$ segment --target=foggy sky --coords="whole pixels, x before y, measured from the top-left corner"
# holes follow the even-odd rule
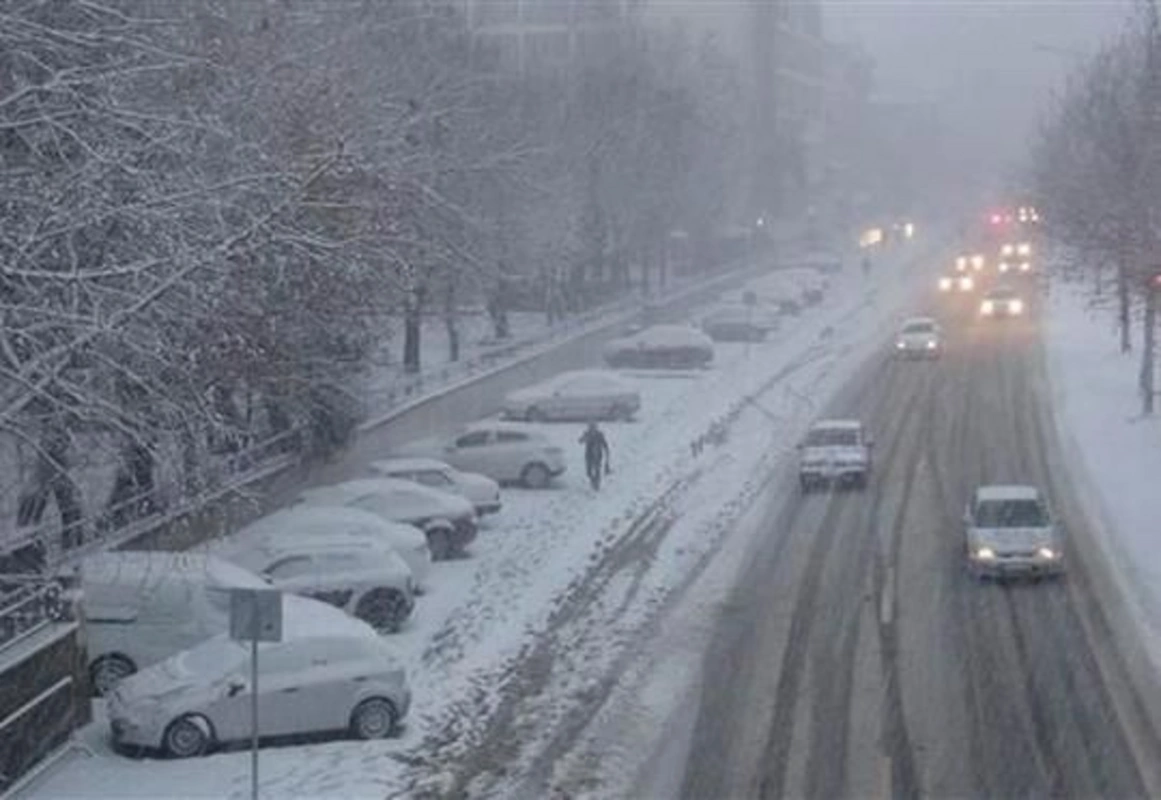
[[[1115,36],[1132,8],[1132,0],[959,0],[833,0],[824,4],[829,38],[861,42],[876,60],[878,93],[886,98],[928,100],[938,103],[944,124],[968,161],[989,166],[995,176],[1020,159],[1029,136],[1034,134],[1036,122],[1062,78],[1084,53],[1093,51],[1102,41]]]

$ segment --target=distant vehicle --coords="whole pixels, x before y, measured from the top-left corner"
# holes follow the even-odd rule
[[[267,579],[276,588],[331,604],[387,633],[399,632],[410,616],[415,604],[416,583],[408,566],[385,539],[371,532],[369,526],[361,531],[339,532],[268,530],[261,534],[237,538],[229,537],[214,548],[214,553]],[[321,508],[304,510],[337,513],[353,510]]]
[[[986,257],[982,254],[978,254],[966,255],[957,257],[955,264],[955,268],[957,272],[964,272],[973,271],[980,272],[986,267]]]
[[[836,274],[842,271],[844,262],[842,256],[832,251],[824,250],[816,250],[808,253],[800,260],[800,266],[817,270],[825,274]]]
[[[553,479],[565,472],[564,449],[551,443],[543,433],[531,427],[509,422],[479,422],[464,427],[447,437],[434,437],[414,442],[397,449],[392,455],[398,457],[424,457],[440,459],[461,470],[481,473],[502,483],[519,483],[529,488],[540,489],[548,487]]]
[[[579,370],[565,372],[538,384],[508,394],[502,404],[505,417],[533,422],[601,419],[630,421],[641,408],[640,391],[619,375],[607,370]]]
[[[1025,310],[1024,302],[1011,287],[1001,285],[993,288],[985,293],[980,305],[980,315],[987,317],[1009,317],[1022,315]]]
[[[498,482],[482,474],[461,471],[440,460],[428,458],[390,458],[375,461],[370,464],[371,471],[382,477],[411,481],[433,489],[460,495],[472,503],[478,515],[497,513],[502,507],[500,487]]]
[[[714,343],[706,334],[692,327],[677,325],[656,325],[633,335],[609,342],[604,349],[604,359],[609,366],[614,368],[675,369],[705,368],[714,359]]]
[[[89,679],[95,694],[105,695],[125,677],[228,629],[230,589],[237,588],[270,588],[268,583],[244,568],[206,554],[156,551],[111,551],[88,556],[80,563],[79,574],[86,628]]]
[[[304,491],[299,496],[300,503],[310,506],[353,508],[369,512],[385,520],[414,526],[424,532],[433,559],[439,561],[461,554],[477,535],[477,519],[473,505],[462,496],[429,488],[410,481],[385,478],[362,478]]]
[[[1064,570],[1063,551],[1059,535],[1038,489],[1033,486],[981,486],[975,492],[964,513],[966,557],[970,571],[978,577],[1020,574],[1035,576],[1060,574]]]
[[[800,452],[799,479],[803,491],[809,491],[817,487],[831,485],[865,488],[872,468],[871,451],[873,440],[865,434],[862,423],[856,420],[821,420],[814,424],[799,447]]]
[[[770,332],[778,328],[778,319],[764,307],[753,305],[732,304],[719,306],[709,312],[703,317],[701,327],[715,342],[753,342],[765,340]]]
[[[939,290],[946,293],[955,292],[964,293],[973,291],[975,287],[975,283],[974,279],[971,275],[961,274],[962,275],[940,276],[938,283]]]
[[[895,342],[895,353],[897,357],[912,358],[938,358],[942,351],[942,331],[940,325],[934,319],[927,317],[915,317],[905,321],[898,332]]]
[[[316,508],[312,505],[299,504],[259,518],[213,545],[227,552],[235,545],[248,547],[253,543],[275,540],[281,537],[329,536],[348,540],[354,537],[366,537],[394,551],[406,565],[415,584],[421,587],[431,571],[432,554],[426,536],[422,530],[411,524],[398,522],[373,512],[351,507]],[[262,572],[247,565],[242,565],[255,572]]]
[[[1026,241],[1021,243],[1007,243],[1002,246],[998,268],[1000,273],[1016,272],[1021,273],[1029,273],[1032,269],[1032,245]]]
[[[396,661],[392,649],[368,625],[326,605],[292,595],[283,595],[282,641],[258,644],[258,684],[259,732],[261,737],[285,736],[315,732],[344,731],[356,739],[379,739],[394,735],[410,709],[411,695],[405,671]],[[158,750],[171,757],[182,758],[204,755],[217,745],[250,737],[251,681],[250,644],[230,639],[223,633],[122,681],[109,696],[108,713],[115,748]]]

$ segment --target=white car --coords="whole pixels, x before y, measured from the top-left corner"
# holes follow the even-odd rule
[[[265,578],[276,588],[331,604],[387,633],[399,632],[414,609],[416,585],[411,570],[385,539],[371,532],[365,533],[352,533],[284,530],[224,540],[213,549],[216,554]],[[310,509],[338,514],[352,509]],[[381,521],[369,514],[376,523]]]
[[[965,510],[964,516],[966,557],[969,569],[976,577],[1018,575],[1059,575],[1064,570],[1064,558],[1060,537],[1038,489],[1031,486],[1007,485],[979,486]]]
[[[714,343],[706,334],[690,326],[676,325],[655,325],[633,335],[611,341],[604,347],[604,359],[609,366],[617,368],[641,368],[686,369],[707,367],[714,359]]]
[[[445,560],[463,553],[466,546],[475,539],[477,532],[477,518],[471,502],[457,495],[429,488],[410,481],[385,478],[366,478],[348,481],[330,486],[305,490],[298,498],[305,505],[360,509],[374,514],[385,520],[412,525],[424,531],[433,560]]]
[[[819,421],[813,425],[800,446],[799,478],[802,491],[810,491],[815,487],[828,485],[866,487],[872,466],[871,451],[873,440],[865,434],[861,421],[833,419]]]
[[[630,383],[615,373],[603,370],[579,370],[562,373],[546,381],[508,394],[503,403],[503,412],[506,417],[534,422],[554,420],[590,420],[594,419],[631,420],[641,407],[640,392]]]
[[[378,739],[394,735],[410,707],[411,695],[404,669],[396,662],[392,650],[368,625],[326,605],[292,595],[282,595],[282,641],[258,644],[258,687],[259,735],[268,737],[343,730],[358,739]],[[108,714],[115,749],[156,750],[180,758],[203,755],[220,743],[249,739],[251,722],[250,643],[235,641],[223,633],[122,681],[109,695]]]
[[[896,336],[895,341],[895,356],[903,358],[938,358],[942,350],[942,331],[940,325],[934,319],[927,317],[915,317],[905,321]]]
[[[203,553],[148,551],[113,551],[90,555],[81,562],[79,574],[87,641],[88,671],[92,690],[102,696],[125,677],[228,629],[230,588],[270,588],[268,583],[246,569]]]
[[[980,303],[980,315],[987,317],[1011,317],[1023,315],[1025,308],[1024,302],[1011,287],[1001,285],[994,288],[985,293]]]
[[[546,488],[554,478],[565,472],[564,449],[551,443],[542,432],[516,423],[502,422],[481,422],[469,425],[446,437],[435,437],[411,443],[395,450],[391,455],[398,457],[425,457],[439,459],[463,471],[481,473],[502,483],[518,483],[533,489]]]
[[[422,587],[431,570],[432,554],[425,533],[414,525],[385,518],[381,515],[356,508],[318,508],[303,504],[277,511],[254,521],[222,540],[215,547],[225,552],[234,547],[248,547],[281,537],[328,536],[338,538],[366,537],[392,549],[406,565],[415,584]]]
[[[498,482],[484,475],[461,471],[442,461],[426,458],[390,458],[372,462],[370,468],[378,476],[402,480],[408,480],[438,490],[460,495],[472,503],[479,516],[500,512],[502,506],[500,487]]]

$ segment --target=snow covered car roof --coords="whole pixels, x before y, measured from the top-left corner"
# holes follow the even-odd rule
[[[445,462],[433,458],[419,457],[397,457],[381,459],[371,462],[372,469],[382,473],[433,470],[453,472],[459,472],[455,468]]]
[[[342,502],[353,500],[366,496],[394,492],[404,492],[429,499],[433,502],[442,502],[453,495],[406,480],[383,477],[370,477],[349,480],[327,486],[314,488],[303,491],[300,497],[313,503],[318,500],[331,499]]]
[[[977,501],[1040,500],[1040,494],[1036,487],[1024,485],[992,485],[977,488],[976,495]]]
[[[547,439],[542,431],[530,425],[517,422],[490,420],[470,423],[462,427],[456,435],[457,436],[467,432],[482,431],[504,431],[517,432],[540,439]]]
[[[695,347],[713,349],[714,345],[712,340],[701,331],[691,326],[681,325],[655,325],[633,335],[610,342],[608,348],[644,346],[666,346]]]
[[[843,419],[825,419],[812,424],[811,429],[830,429],[853,430],[858,430],[862,428],[862,421]]]
[[[135,588],[146,589],[150,586],[178,580],[195,581],[215,588],[268,588],[268,584],[253,573],[226,560],[204,552],[140,551],[109,551],[86,556],[80,568],[85,581],[94,584],[112,585],[131,582]]]
[[[254,541],[269,538],[324,535],[331,537],[368,534],[380,537],[385,532],[405,531],[415,533],[414,527],[401,523],[393,523],[365,510],[345,506],[297,505],[272,513],[253,522],[231,535],[228,539]]]

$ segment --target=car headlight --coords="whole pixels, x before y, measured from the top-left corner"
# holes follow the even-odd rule
[[[993,301],[988,300],[981,303],[981,313],[985,315],[990,315],[994,313],[995,308]]]
[[[1021,256],[1027,256],[1031,255],[1031,244],[1021,244],[1018,249],[1018,254]]]
[[[1013,255],[1013,249],[1012,245],[1003,245],[1001,253],[1004,256],[1009,256]]]
[[[938,343],[934,340],[928,340],[926,344],[927,349],[931,350],[932,349],[936,349]]]
[[[966,270],[968,265],[968,261],[966,257],[958,257],[955,265],[957,270],[961,271]]]
[[[977,255],[971,259],[971,264],[973,268],[977,270],[981,270],[985,264],[985,260],[983,256]]]
[[[971,277],[966,277],[961,280],[961,290],[966,291],[971,291],[974,287],[974,281]]]
[[[901,340],[896,342],[896,347],[901,350],[906,348],[906,343]]]
[[[1032,265],[1026,261],[1021,263],[1020,267],[1020,271],[1024,272],[1028,272]]]
[[[995,552],[992,548],[986,547],[981,547],[976,549],[975,554],[975,558],[979,560],[994,560],[996,556]]]
[[[1009,270],[1010,266],[1008,262],[1001,262],[999,265],[999,271],[1003,273]]]
[[[1022,301],[1017,299],[1010,302],[1009,307],[1011,313],[1016,314],[1020,314],[1024,309],[1024,305]]]
[[[1038,555],[1042,558],[1048,560],[1054,560],[1060,557],[1060,553],[1048,547],[1043,547],[1038,550]]]
[[[939,282],[939,286],[940,290],[945,291],[952,289],[952,283],[951,279],[946,278],[942,278]]]

